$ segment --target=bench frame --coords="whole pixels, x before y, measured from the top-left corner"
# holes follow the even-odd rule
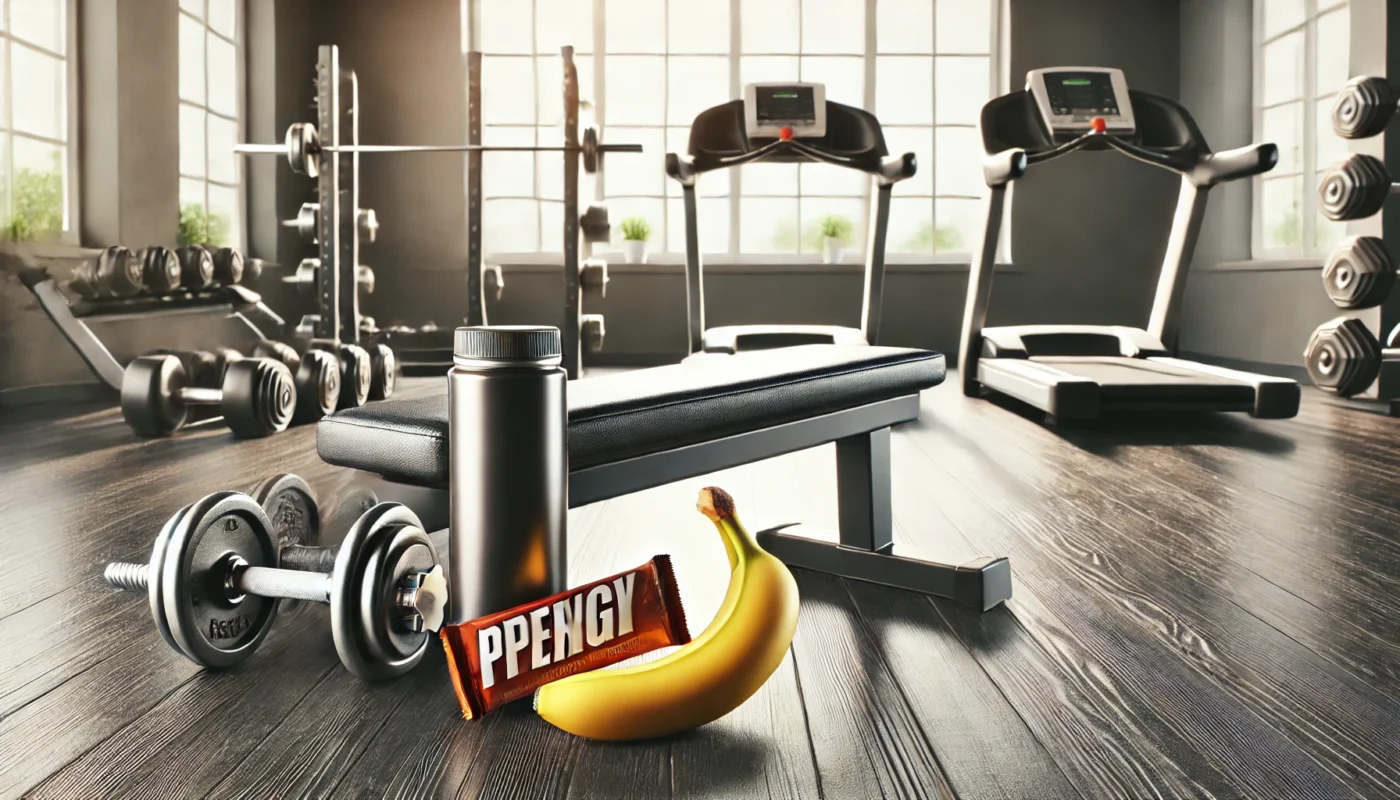
[[[963,606],[985,612],[1011,597],[1010,565],[1007,558],[979,558],[956,566],[895,553],[891,504],[890,427],[919,418],[918,393],[611,463],[570,469],[568,507],[575,508],[677,481],[835,442],[838,480],[839,543],[819,541],[769,529],[756,534],[761,546],[791,566],[823,572],[952,599]],[[429,526],[447,524],[448,490],[419,489],[428,495],[403,496],[404,485],[383,483],[382,499],[397,499],[418,510]]]

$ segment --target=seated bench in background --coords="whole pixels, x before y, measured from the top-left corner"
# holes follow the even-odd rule
[[[570,382],[568,389],[569,505],[574,507],[832,442],[836,442],[840,545],[772,531],[759,533],[760,544],[790,565],[952,598],[964,606],[986,610],[1010,597],[1010,563],[1004,558],[980,558],[962,565],[947,565],[893,554],[889,439],[891,426],[919,418],[919,391],[938,385],[945,377],[944,356],[927,351],[885,347],[839,347],[814,345],[745,353]],[[429,397],[391,400],[339,412],[318,423],[318,451],[325,462],[378,474],[389,482],[428,489],[429,502],[445,510],[449,473],[448,408],[445,381],[443,393]]]

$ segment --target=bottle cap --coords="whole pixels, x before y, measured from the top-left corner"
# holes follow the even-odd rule
[[[562,362],[562,349],[560,331],[553,327],[529,326],[478,326],[456,328],[454,339],[454,362],[462,366],[486,368],[517,366],[556,366]]]

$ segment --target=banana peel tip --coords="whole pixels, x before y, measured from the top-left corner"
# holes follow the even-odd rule
[[[715,487],[706,487],[700,491],[697,503],[697,509],[711,520],[717,522],[721,520],[733,519],[736,513],[734,501],[731,495],[721,488]]]

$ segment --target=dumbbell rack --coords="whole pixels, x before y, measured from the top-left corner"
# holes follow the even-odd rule
[[[120,391],[124,368],[101,340],[83,320],[88,319],[116,320],[157,317],[218,311],[244,324],[259,339],[268,338],[265,330],[280,332],[285,326],[284,320],[263,303],[258,294],[242,286],[223,286],[208,291],[171,296],[142,296],[70,303],[48,271],[42,267],[26,267],[20,270],[20,279],[34,295],[43,310],[97,378],[113,390]]]

